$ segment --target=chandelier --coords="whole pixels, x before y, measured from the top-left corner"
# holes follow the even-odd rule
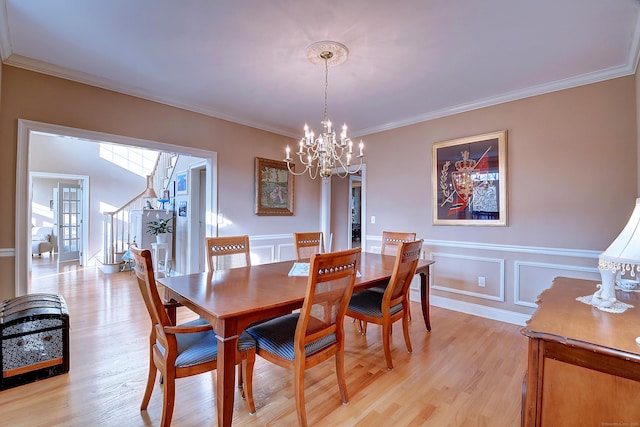
[[[347,59],[348,53],[347,47],[340,43],[331,41],[322,41],[310,45],[306,50],[307,59],[314,64],[325,64],[324,118],[322,122],[323,132],[317,136],[306,123],[304,127],[304,135],[299,142],[298,150],[296,154],[305,170],[295,173],[291,166],[296,161],[291,157],[290,146],[286,147],[286,161],[289,172],[295,175],[301,175],[308,172],[310,177],[314,180],[318,175],[324,180],[329,179],[333,173],[342,178],[352,174],[358,173],[361,169],[364,156],[363,152],[364,142],[360,141],[358,148],[358,154],[354,153],[353,141],[347,137],[347,127],[344,123],[339,139],[336,136],[336,132],[327,114],[328,70],[329,65],[334,66],[342,63]],[[355,160],[356,166],[351,164]]]

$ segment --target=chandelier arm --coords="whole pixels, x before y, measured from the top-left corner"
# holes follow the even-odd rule
[[[287,162],[287,166],[288,170],[291,174],[295,176],[299,176],[305,174],[307,171],[308,167],[306,168],[301,172],[296,172],[290,168],[290,162]]]

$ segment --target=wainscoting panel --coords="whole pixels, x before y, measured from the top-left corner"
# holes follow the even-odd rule
[[[275,256],[275,249],[274,245],[264,244],[255,244],[250,241],[251,257],[251,261],[252,265],[256,265],[274,262]]]
[[[292,243],[286,242],[288,243],[278,244],[278,261],[295,260],[296,258],[295,245],[291,242]]]
[[[600,280],[600,275],[597,268],[592,268],[548,263],[517,261],[514,264],[515,268],[514,281],[514,303],[517,305],[536,308],[537,306],[535,302],[539,294],[549,287],[555,277],[561,276],[593,280]]]
[[[504,291],[505,287],[504,278],[504,259],[490,258],[438,252],[432,252],[430,258],[436,262],[431,267],[431,285],[433,289],[495,301],[504,301]],[[482,280],[485,286],[479,285]]]
[[[555,277],[561,276],[599,280],[597,265],[600,251],[579,249],[524,246],[462,241],[433,240],[425,239],[423,247],[426,257],[435,261],[430,270],[430,301],[431,305],[472,314],[497,320],[523,325],[535,310],[537,296],[550,286]],[[381,245],[381,236],[367,235],[362,238],[363,247],[372,252],[378,252]],[[420,300],[419,281],[417,277],[412,284],[410,298],[414,301]],[[478,277],[485,277],[485,288],[478,286]]]
[[[252,255],[252,264],[264,264],[295,259],[295,253],[292,234],[280,234],[276,235],[262,235],[250,236],[250,243]]]

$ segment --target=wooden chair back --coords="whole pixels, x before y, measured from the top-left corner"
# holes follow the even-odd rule
[[[422,240],[410,242],[402,242],[398,244],[393,272],[383,294],[378,290],[366,290],[353,295],[347,311],[347,315],[361,322],[360,330],[366,335],[366,326],[367,322],[378,324],[382,326],[383,349],[388,370],[393,368],[390,345],[390,338],[392,331],[392,324],[398,320],[402,320],[404,338],[408,353],[412,353],[409,331],[409,304],[407,296],[411,282],[415,274],[419,260],[422,246]]]
[[[324,360],[329,356],[344,348],[343,332],[343,321],[352,293],[356,277],[360,248],[350,250],[321,254],[312,254],[310,262],[310,269],[305,298],[298,322],[294,338],[295,346],[295,358],[306,358],[304,349],[305,345],[334,334],[336,339],[335,348],[325,348],[321,353],[330,353],[322,357],[316,353],[309,357]],[[308,359],[305,367],[310,367]]]
[[[293,233],[297,261],[302,260],[310,259],[313,254],[321,253],[325,253],[324,237],[322,232],[306,232],[302,233]]]
[[[397,248],[396,259],[393,272],[383,298],[383,312],[393,306],[400,303],[404,303],[405,309],[408,305],[407,295],[419,261],[423,240],[400,243]]]
[[[395,256],[397,253],[397,249],[400,243],[404,242],[415,241],[416,237],[416,233],[383,231],[382,238],[382,242],[381,253],[385,255],[391,255]]]
[[[209,271],[250,266],[251,264],[249,238],[246,234],[239,236],[215,237],[206,237],[205,241],[207,257],[207,263]]]
[[[167,341],[164,331],[164,326],[173,326],[165,309],[164,302],[160,296],[157,287],[153,270],[151,252],[147,249],[142,249],[132,246],[130,251],[134,261],[134,269],[140,291],[151,320],[153,329],[152,333],[164,346]]]

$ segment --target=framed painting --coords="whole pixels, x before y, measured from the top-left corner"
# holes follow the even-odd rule
[[[175,193],[176,195],[181,194],[187,194],[188,192],[188,180],[187,171],[183,171],[181,172],[177,172],[176,175],[175,184],[176,182]]]
[[[255,161],[255,214],[264,216],[273,215],[293,215],[294,203],[294,175],[289,172],[286,162],[267,159],[257,157]],[[291,165],[292,169],[295,165]]]
[[[433,225],[460,225],[507,226],[507,157],[506,150],[507,134],[505,130],[491,133],[437,143],[433,145],[432,159],[433,163],[432,173],[433,195]]]

